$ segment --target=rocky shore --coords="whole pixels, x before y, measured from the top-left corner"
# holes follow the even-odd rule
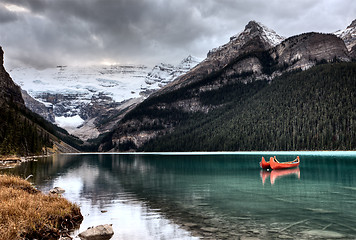
[[[38,161],[36,160],[40,157],[47,157],[51,155],[32,156],[22,157],[17,156],[13,155],[15,156],[1,156],[0,159],[0,169],[8,168],[12,168],[24,162],[33,161]]]

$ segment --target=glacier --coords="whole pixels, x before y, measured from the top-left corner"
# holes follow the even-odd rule
[[[100,123],[99,119],[116,115],[125,108],[128,103],[137,104],[154,92],[171,82],[176,78],[187,72],[198,64],[202,60],[192,56],[189,56],[176,65],[162,63],[151,68],[144,65],[104,65],[82,66],[70,66],[62,65],[50,68],[40,70],[29,67],[21,67],[10,69],[10,74],[15,83],[17,84],[33,98],[53,110],[55,117],[54,123],[84,140],[98,136],[100,133],[111,130],[107,128],[97,131],[100,127]],[[86,133],[90,129],[96,134]],[[130,101],[130,99],[138,99],[134,101]]]

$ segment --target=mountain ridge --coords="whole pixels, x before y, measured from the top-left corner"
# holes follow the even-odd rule
[[[356,60],[356,19],[352,21],[352,23],[345,29],[334,32],[334,34],[344,40],[345,44],[347,48],[350,53],[350,57],[355,60]]]
[[[254,51],[264,51],[274,46],[285,38],[280,36],[274,31],[255,21],[251,21],[245,26],[245,30],[239,34],[231,37],[229,42],[208,52],[206,59],[205,59],[193,69],[190,72],[194,71],[195,79],[188,79],[190,75],[183,75],[170,84],[164,87],[160,92],[170,91],[185,85],[185,82],[192,81],[198,81],[215,71],[225,66],[239,55]],[[266,35],[274,37],[266,38]],[[251,63],[246,63],[246,65],[251,65]],[[255,44],[248,44],[252,42]],[[266,34],[267,32],[271,34]]]
[[[333,33],[334,34],[344,40],[345,44],[350,52],[351,51],[352,47],[356,45],[356,19],[352,21],[352,22],[346,29],[340,30]]]
[[[230,42],[220,47],[216,51],[208,53],[207,58],[187,73],[153,94],[147,99],[135,108],[117,125],[117,129],[102,143],[100,150],[106,150],[119,151],[139,148],[149,141],[174,132],[175,127],[179,126],[184,119],[195,114],[206,114],[227,104],[227,100],[222,97],[216,98],[221,99],[220,103],[211,104],[209,99],[216,99],[215,95],[221,92],[226,92],[230,98],[234,91],[251,91],[244,88],[244,84],[256,83],[257,89],[264,88],[265,84],[286,72],[300,70],[306,70],[318,64],[337,62],[352,61],[344,41],[333,34],[313,33],[306,33],[290,37],[274,46],[263,39],[261,28],[257,28],[258,22],[248,22],[243,32],[239,35],[244,37],[232,37]],[[244,34],[253,32],[251,36]]]
[[[190,56],[184,60],[177,67],[167,64],[160,64],[154,67],[151,72],[143,66],[109,66],[104,69],[98,70],[102,77],[97,77],[90,73],[85,76],[87,85],[83,88],[78,85],[80,77],[74,74],[69,76],[76,81],[67,95],[49,91],[43,93],[39,99],[57,115],[57,120],[73,124],[73,131],[83,139],[98,138],[88,142],[100,141],[99,151],[122,151],[144,149],[147,143],[154,142],[166,135],[170,136],[188,122],[196,118],[209,119],[209,115],[229,107],[233,107],[232,103],[236,104],[248,104],[251,98],[270,85],[274,80],[280,77],[289,80],[285,76],[310,69],[318,65],[353,61],[356,48],[354,36],[355,20],[345,29],[332,34],[309,32],[286,38],[280,36],[273,30],[255,21],[250,21],[241,33],[231,37],[229,42],[208,52],[207,57],[201,62],[193,65],[194,59]],[[144,85],[139,85],[137,81],[135,90],[126,89],[125,93],[127,96],[119,100],[118,96],[97,89],[98,86],[108,89],[117,89],[121,82],[113,77],[117,73],[123,73],[132,74],[127,79],[131,81],[141,79]],[[56,79],[61,87],[65,84],[65,72],[68,66],[58,66]],[[46,86],[46,82],[35,76],[31,84],[41,86]],[[90,85],[90,77],[96,80],[98,85]],[[73,102],[76,107],[66,108]],[[43,112],[43,105],[37,111]],[[26,104],[31,101],[27,99]]]

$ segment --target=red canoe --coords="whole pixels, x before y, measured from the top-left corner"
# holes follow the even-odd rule
[[[274,169],[280,169],[293,168],[299,166],[300,160],[298,155],[295,160],[288,162],[278,162],[278,161],[274,155],[274,159],[273,157],[270,158],[270,162],[269,163],[271,168]]]
[[[262,159],[260,163],[260,167],[263,169],[266,169],[270,168],[270,162],[266,162],[264,157],[262,157]]]

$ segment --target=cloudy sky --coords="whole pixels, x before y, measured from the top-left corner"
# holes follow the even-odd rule
[[[321,32],[333,32],[337,30],[346,28],[356,17],[356,0],[194,0],[0,0],[0,44],[5,52],[5,63],[7,67],[28,66],[39,68],[51,67],[59,65],[108,64],[143,64],[151,66],[161,62],[176,64],[182,59],[190,54],[204,59],[207,52],[211,49],[229,41],[229,37],[243,30],[245,25],[251,20],[256,20],[273,29],[281,35],[287,37],[304,32],[314,31]]]

